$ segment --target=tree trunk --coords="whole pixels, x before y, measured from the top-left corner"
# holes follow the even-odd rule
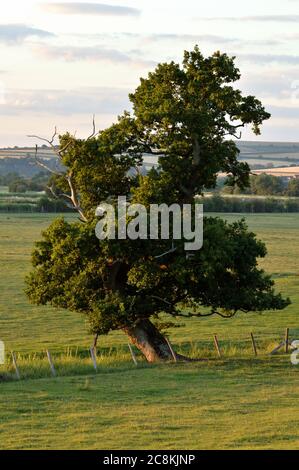
[[[128,327],[124,328],[124,332],[128,335],[131,341],[144,355],[148,362],[156,362],[166,360],[173,360],[172,354],[166,340],[156,327],[152,324],[150,320],[146,319],[139,321],[136,325],[132,327]],[[182,359],[183,357],[179,355],[176,355],[178,359]]]

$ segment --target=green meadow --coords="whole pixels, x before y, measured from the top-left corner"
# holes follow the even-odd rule
[[[0,383],[0,449],[7,449],[271,449],[299,449],[299,366],[291,365],[290,356],[281,350],[276,356],[268,354],[283,340],[286,326],[290,329],[290,339],[299,339],[299,214],[262,214],[246,215],[247,224],[268,246],[268,255],[260,265],[274,277],[277,289],[291,298],[292,304],[285,311],[237,315],[234,319],[209,318],[178,321],[180,328],[173,328],[168,332],[170,340],[177,350],[203,360],[191,363],[146,364],[137,353],[138,367],[133,366],[125,335],[119,332],[100,338],[98,345],[98,372],[94,371],[88,351],[93,339],[88,335],[84,317],[71,312],[30,305],[23,292],[25,275],[30,269],[30,255],[34,242],[55,216],[48,214],[0,214],[0,339],[5,343],[7,355],[6,364],[0,367],[0,375],[4,379]],[[10,350],[15,351],[21,374],[21,381],[16,380],[10,357]],[[46,348],[51,351],[58,375],[52,379],[45,353]],[[218,335],[222,358],[217,357],[213,343],[213,334]],[[258,351],[257,358],[253,354],[250,333],[254,334]],[[221,214],[229,220],[236,220],[242,216]]]

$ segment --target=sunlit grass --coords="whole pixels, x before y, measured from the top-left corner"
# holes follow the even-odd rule
[[[285,328],[290,327],[290,339],[299,339],[298,305],[299,301],[299,214],[262,214],[245,216],[249,225],[267,244],[269,255],[260,265],[274,276],[277,289],[290,296],[293,303],[285,311],[260,314],[241,314],[230,320],[215,317],[182,321],[183,326],[169,330],[170,341],[177,351],[199,360],[188,363],[147,364],[135,348],[139,367],[134,366],[127,344],[127,337],[120,332],[99,338],[97,359],[98,369],[94,370],[89,351],[93,338],[86,333],[85,319],[79,315],[62,310],[31,306],[23,293],[25,273],[30,270],[30,253],[34,242],[55,216],[44,214],[0,215],[0,339],[5,342],[7,362],[0,369],[0,449],[178,449],[299,449],[298,376],[299,366],[293,366],[282,348],[278,355],[269,354],[284,338]],[[57,376],[52,377],[45,350],[50,349]],[[15,352],[21,380],[17,380],[10,353],[11,349]],[[222,357],[218,358],[213,341],[213,334],[217,334]],[[253,332],[259,356],[254,356],[250,335]],[[242,217],[237,215],[223,215],[231,221]]]

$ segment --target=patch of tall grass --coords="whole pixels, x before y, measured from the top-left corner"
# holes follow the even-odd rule
[[[107,348],[102,352],[98,349],[97,356],[97,372],[95,370],[88,350],[81,350],[78,348],[68,348],[62,352],[55,352],[51,354],[55,370],[58,377],[79,376],[90,376],[98,373],[103,374],[128,371],[136,367],[133,363],[129,350],[123,347],[116,348]],[[283,348],[276,356],[270,356],[270,352],[280,343],[267,339],[257,341],[257,346],[258,356],[255,356],[251,341],[241,341],[237,343],[229,340],[219,341],[221,357],[219,358],[212,341],[206,341],[199,343],[191,342],[187,342],[175,345],[175,350],[193,360],[201,362],[232,360],[245,360],[248,362],[257,360],[266,363],[276,358],[280,357],[283,353]],[[48,378],[52,375],[46,352],[34,352],[25,354],[19,353],[15,353],[16,360],[20,375],[22,380]],[[7,353],[6,363],[0,367],[0,379],[6,381],[16,380],[17,378],[11,355]],[[160,364],[148,364],[138,350],[135,348],[139,368],[158,366]],[[174,362],[170,359],[169,363]]]

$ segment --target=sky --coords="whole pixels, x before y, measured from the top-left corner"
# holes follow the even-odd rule
[[[173,60],[180,63],[184,50],[191,50],[197,43],[205,56],[217,50],[236,56],[236,64],[241,69],[242,79],[235,85],[246,94],[254,94],[261,100],[273,117],[263,125],[261,136],[255,137],[248,128],[243,132],[242,140],[279,141],[299,142],[299,0],[252,0],[248,2],[236,0],[112,0],[93,2],[10,0],[1,6],[0,33],[0,147],[15,146],[29,146],[35,144],[27,135],[36,134],[50,138],[56,125],[61,134],[66,131],[76,132],[79,137],[89,136],[92,126],[92,117],[95,113],[97,129],[102,129],[114,122],[124,109],[130,109],[128,94],[136,88],[141,77],[145,77],[158,63]]]

